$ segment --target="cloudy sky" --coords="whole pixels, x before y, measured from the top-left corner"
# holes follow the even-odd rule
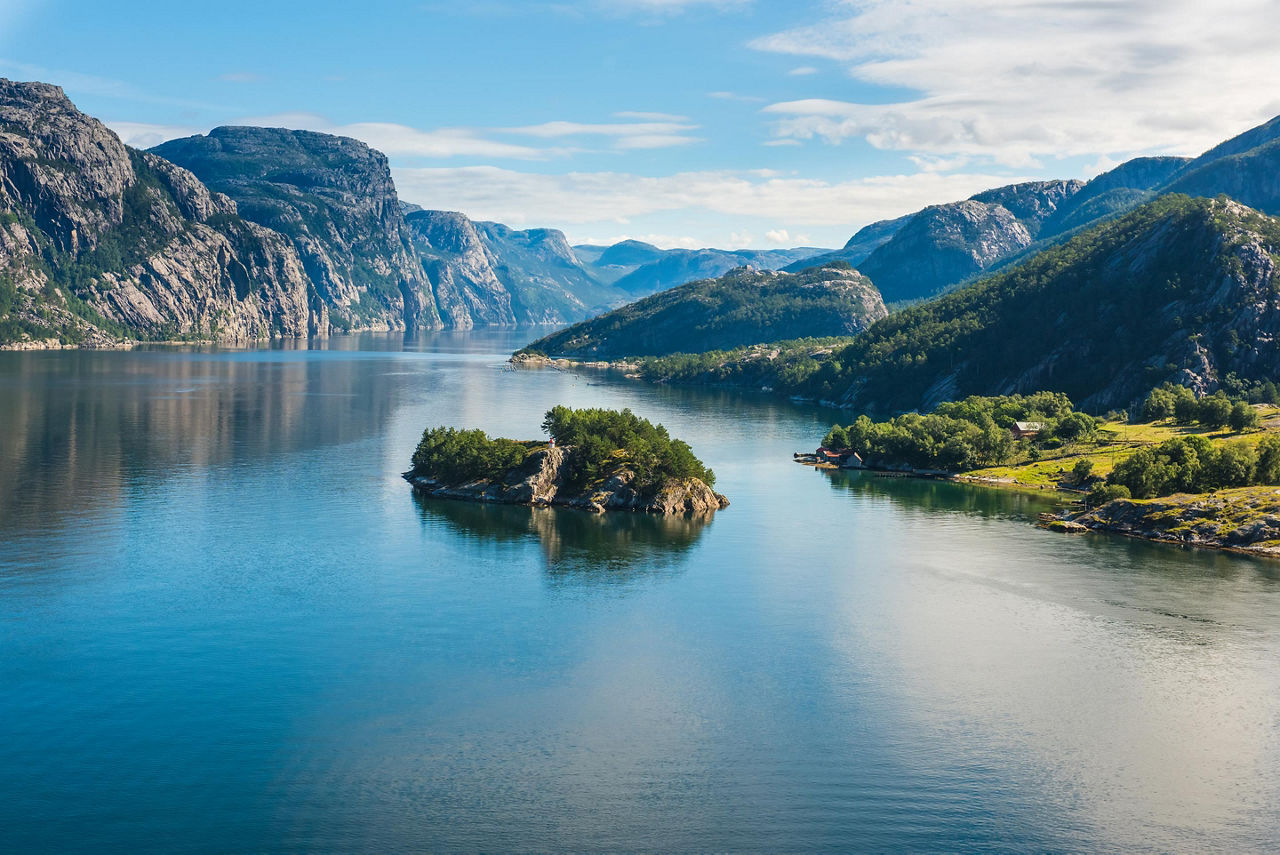
[[[1279,3],[1272,0],[559,0],[296,2],[221,0],[216,4],[180,4],[167,0],[0,0],[0,76],[60,83],[78,105],[139,147],[236,123],[307,128],[358,137],[389,155],[402,199],[511,225],[562,227],[574,242],[608,242],[632,236],[667,246],[838,246],[861,225],[1019,179],[1091,176],[1137,153],[1193,154],[1280,113]]]

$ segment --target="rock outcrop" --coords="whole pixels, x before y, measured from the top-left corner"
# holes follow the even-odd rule
[[[1234,549],[1280,556],[1280,491],[1273,487],[1254,487],[1225,490],[1209,495],[1180,494],[1163,498],[1146,500],[1116,499],[1076,517],[1073,522],[1090,529],[1123,534],[1144,539],[1201,547]]]
[[[0,80],[0,291],[6,292],[1,340],[17,346],[57,342],[91,346],[110,344],[129,334],[150,338],[196,337],[238,341],[305,334],[314,322],[308,300],[306,275],[295,251],[280,235],[242,219],[233,200],[211,191],[192,174],[156,156],[128,148],[106,126],[78,111],[58,86]]]
[[[308,131],[252,127],[218,127],[206,134],[169,141],[151,151],[189,170],[215,190],[234,199],[243,218],[286,235],[300,255],[311,283],[312,297],[327,309],[331,325],[341,329],[434,329],[443,326],[432,289],[411,246],[410,236],[385,156],[358,140]]]
[[[584,490],[569,488],[572,448],[550,447],[531,452],[523,464],[509,471],[501,479],[449,486],[412,471],[405,476],[415,491],[428,496],[486,502],[540,506],[559,505],[600,513],[607,511],[647,512],[674,515],[704,516],[729,506],[729,500],[696,478],[681,482],[669,481],[654,491],[642,491],[635,489],[635,474],[626,468],[618,468],[596,485]]]

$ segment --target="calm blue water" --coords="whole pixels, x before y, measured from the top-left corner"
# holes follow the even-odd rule
[[[1098,536],[1064,537],[1029,526],[1038,500],[955,485],[822,474],[789,462],[833,421],[833,413],[735,395],[612,384],[552,371],[511,371],[503,365],[519,334],[470,334],[403,342],[386,336],[336,340],[327,350],[0,354],[0,851],[229,852],[472,850],[1266,850],[1280,837],[1280,570],[1271,563]],[[690,441],[734,503],[709,524],[415,500],[399,477],[424,426],[444,423],[533,438],[544,410],[555,404],[629,406]]]

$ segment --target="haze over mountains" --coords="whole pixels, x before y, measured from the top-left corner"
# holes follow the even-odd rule
[[[862,228],[840,250],[664,250],[642,242],[571,246],[557,229],[518,230],[453,212],[425,210],[400,202],[383,154],[351,138],[276,128],[228,127],[162,144],[147,153],[128,148],[100,122],[79,112],[56,86],[0,80],[0,342],[104,345],[124,338],[244,341],[365,329],[431,329],[524,324],[567,324],[606,313],[583,329],[546,340],[578,355],[640,356],[731,347],[785,338],[847,334],[868,327],[868,342],[899,316],[877,321],[884,309],[929,300],[990,274],[1035,260],[1045,251],[1168,193],[1229,197],[1265,213],[1280,213],[1280,118],[1257,127],[1194,158],[1138,157],[1092,179],[1029,182],[1001,187]],[[737,267],[795,272],[825,265],[827,272],[801,278],[734,272]],[[845,279],[857,283],[856,300],[836,287]],[[858,272],[834,272],[833,261],[849,262]],[[1068,305],[1066,320],[1091,308]],[[662,299],[625,306],[660,291]]]
[[[811,251],[776,252],[666,251],[648,246],[643,263],[613,259],[601,266],[581,261],[558,229],[515,230],[496,223],[474,223],[459,213],[415,210],[400,203],[384,156],[356,139],[277,128],[223,127],[141,152],[126,146],[100,122],[79,112],[59,88],[46,84],[0,81],[0,318],[0,342],[62,341],[96,346],[126,337],[246,341],[356,330],[467,328],[484,325],[559,324],[578,320],[695,276],[717,274],[744,263],[777,267]]]

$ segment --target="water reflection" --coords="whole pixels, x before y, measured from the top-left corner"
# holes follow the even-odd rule
[[[540,544],[547,580],[556,585],[622,586],[648,579],[667,577],[683,572],[687,565],[686,556],[710,524],[711,518],[634,513],[595,514],[568,508],[536,508],[423,497],[412,494],[425,525],[444,524],[454,533],[482,541],[518,541],[536,538]]]
[[[952,481],[899,477],[888,477],[869,472],[852,470],[824,470],[823,474],[828,477],[833,489],[860,495],[885,497],[896,505],[914,510],[941,511],[991,517],[1034,518],[1036,514],[1060,507],[1066,499],[1057,495],[998,489]]]

